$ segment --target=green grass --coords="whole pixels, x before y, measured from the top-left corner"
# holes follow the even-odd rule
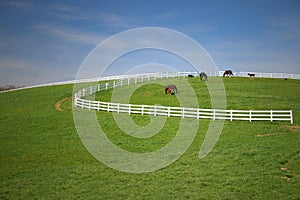
[[[294,125],[287,122],[264,122],[226,121],[221,136],[213,150],[203,159],[198,158],[199,149],[203,142],[210,120],[200,120],[197,135],[189,149],[176,161],[167,167],[150,173],[136,174],[125,173],[109,168],[92,157],[82,144],[74,125],[70,101],[62,102],[62,111],[55,110],[55,104],[59,101],[72,95],[72,85],[68,85],[45,87],[8,92],[0,94],[1,113],[0,118],[0,155],[1,160],[0,171],[0,199],[7,199],[299,199],[300,195],[300,89],[300,80],[264,79],[256,78],[252,81],[248,78],[224,78],[228,109],[292,109],[294,116]],[[163,130],[151,138],[143,139],[135,138],[127,135],[115,124],[111,113],[99,112],[97,116],[102,127],[113,142],[125,150],[136,152],[150,152],[162,147],[172,140],[178,128],[179,118],[172,117],[168,119]],[[165,96],[162,84],[150,84],[139,87],[130,98],[130,103],[170,105],[175,106],[179,104],[176,96]],[[197,78],[189,80],[195,91],[200,107],[210,107],[210,98],[204,82],[200,83]],[[149,116],[132,115],[133,120],[141,126],[145,126],[151,121]],[[100,92],[97,98],[103,100],[110,100],[112,91]],[[184,93],[183,88],[178,88],[180,92]]]

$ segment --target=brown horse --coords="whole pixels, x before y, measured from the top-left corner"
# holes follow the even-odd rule
[[[172,93],[172,89],[170,88],[167,89],[167,94],[170,95],[171,95],[175,93]]]
[[[223,78],[226,74],[228,77],[231,77],[233,74],[231,70],[225,70],[224,74],[223,72]]]
[[[178,88],[174,85],[167,85],[165,88],[165,93],[171,95],[173,95],[178,92],[177,89]]]

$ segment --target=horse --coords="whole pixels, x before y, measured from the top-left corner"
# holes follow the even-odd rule
[[[207,81],[208,79],[207,78],[207,74],[205,72],[202,72],[199,74],[201,82],[203,80]]]
[[[175,85],[167,85],[165,88],[165,94],[169,94],[170,96],[170,94],[175,95],[173,94],[178,93],[177,88]]]
[[[189,74],[188,73],[188,78],[193,78],[194,76],[195,75]]]
[[[248,72],[248,76],[251,78],[254,78],[255,76],[255,74],[249,73]]]
[[[173,93],[171,88],[168,88],[167,90],[167,94],[170,95],[174,95],[174,91]]]
[[[225,70],[224,74],[223,72],[223,78],[226,74],[229,78],[230,75],[230,78],[233,74],[231,70]]]

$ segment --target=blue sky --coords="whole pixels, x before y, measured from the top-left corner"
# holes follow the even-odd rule
[[[18,86],[23,85],[30,85],[74,79],[81,64],[89,53],[102,41],[113,35],[130,29],[144,27],[161,27],[176,30],[192,38],[205,48],[220,70],[229,69],[236,71],[286,72],[300,74],[300,0],[272,1],[262,0],[246,1],[204,1],[200,0],[190,1],[169,1],[113,0],[105,1],[101,0],[85,1],[72,0],[68,1],[39,1],[1,0],[0,5],[0,21],[1,25],[0,34],[0,85],[13,84]],[[138,54],[139,59],[143,54]],[[115,73],[121,72],[117,69]]]

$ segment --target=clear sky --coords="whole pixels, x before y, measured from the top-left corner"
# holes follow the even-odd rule
[[[227,0],[219,1],[209,0],[173,1],[113,0],[88,0],[84,1],[74,0],[67,1],[13,0],[1,0],[0,5],[0,85],[13,84],[17,86],[37,84],[74,79],[81,64],[90,51],[100,42],[113,35],[130,29],[142,27],[162,27],[176,30],[189,36],[202,45],[210,55],[220,70],[230,69],[237,71],[283,72],[300,74],[300,0],[271,0],[251,0]]]

